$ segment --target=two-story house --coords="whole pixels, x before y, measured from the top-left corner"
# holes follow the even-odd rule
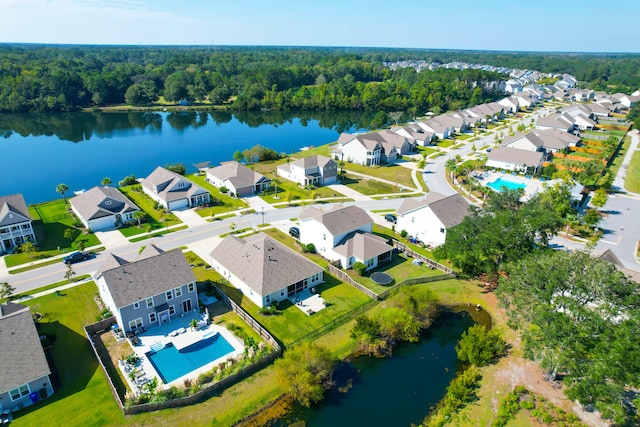
[[[320,186],[332,184],[336,182],[338,172],[337,163],[333,160],[327,157],[319,155],[298,159],[290,163],[278,166],[277,170],[277,174],[284,178],[295,182],[303,186],[311,185],[316,186]]]
[[[159,166],[142,182],[143,191],[162,206],[169,210],[173,210],[193,207],[209,203],[210,199],[209,192],[182,176],[163,167]]]
[[[107,308],[113,313],[119,326],[126,332],[135,332],[168,322],[176,317],[199,309],[195,277],[183,253],[179,250],[164,252],[152,245],[147,245],[135,260],[129,261],[111,254],[94,276],[101,298]]]
[[[386,240],[371,233],[373,221],[369,215],[361,208],[356,206],[338,207],[326,212],[311,206],[304,210],[300,216],[300,241],[304,244],[313,244],[319,254],[332,261],[340,261],[341,267],[350,268],[357,262],[361,262],[371,269],[382,263],[391,259],[393,249]]]
[[[331,155],[333,159],[340,161],[345,161],[368,166],[373,166],[381,164],[382,148],[380,142],[372,139],[363,138],[363,135],[353,135],[349,138],[343,138],[344,133],[341,137],[343,142],[339,141],[338,146],[332,150]]]
[[[469,203],[458,194],[447,196],[438,193],[430,192],[425,199],[405,199],[397,211],[397,220],[396,229],[405,230],[410,235],[432,247],[436,247],[445,243],[447,231],[461,222],[468,214]]]
[[[19,193],[0,197],[0,253],[9,251],[14,249],[26,241],[37,243],[34,230],[32,226],[32,221],[26,204],[23,195]]]
[[[210,254],[212,267],[259,307],[265,307],[274,302],[281,301],[307,289],[324,282],[323,270],[320,266],[267,235],[263,233],[258,233],[241,239],[232,235],[226,236]]]
[[[16,410],[53,394],[53,387],[50,379],[51,371],[48,363],[29,307],[9,302],[0,304],[0,413]]]
[[[112,187],[105,186],[103,187],[95,187],[86,192],[76,196],[70,200],[71,207],[74,212],[86,227],[94,231],[99,231],[119,226],[125,223],[134,222],[134,212],[141,210],[117,189]]]

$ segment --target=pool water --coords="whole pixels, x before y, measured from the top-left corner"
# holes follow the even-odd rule
[[[160,376],[164,383],[169,383],[209,363],[234,351],[234,347],[221,335],[217,335],[203,339],[180,350],[177,350],[172,343],[167,344],[163,349],[157,352],[149,352],[146,355]]]
[[[487,184],[488,186],[497,191],[500,192],[502,187],[505,187],[510,190],[516,190],[521,188],[524,189],[526,188],[526,184],[510,181],[503,178],[505,177],[501,177],[496,180],[492,182]]]

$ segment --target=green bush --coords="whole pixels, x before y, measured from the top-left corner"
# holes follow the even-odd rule
[[[353,266],[353,269],[361,276],[363,275],[366,270],[366,265],[360,262],[356,262]]]
[[[494,329],[488,330],[482,325],[476,324],[463,333],[462,337],[456,346],[458,357],[461,361],[467,363],[480,367],[484,366],[492,362],[496,357],[504,352],[505,346],[505,342],[501,337],[499,332]]]

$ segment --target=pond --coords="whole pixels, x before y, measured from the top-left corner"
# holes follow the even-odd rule
[[[147,175],[160,165],[183,163],[191,173],[196,170],[194,163],[209,161],[212,167],[233,158],[233,153],[259,144],[279,152],[292,153],[304,146],[317,146],[336,141],[340,133],[366,129],[372,115],[362,112],[266,112],[186,111],[182,112],[147,112],[27,114],[0,114],[0,165],[2,172],[0,183],[0,195],[22,192],[28,204],[43,202],[60,197],[54,187],[63,182],[73,191],[88,189],[100,184],[103,178],[109,177],[114,185],[126,176],[133,174],[139,178]]]
[[[329,391],[321,404],[307,409],[296,404],[290,413],[280,419],[269,421],[269,426],[368,426],[404,426],[419,425],[432,408],[443,398],[447,387],[460,367],[454,347],[464,331],[477,322],[490,325],[490,319],[486,312],[465,311],[467,306],[444,312],[418,343],[404,343],[395,347],[392,358],[380,359],[359,356],[348,363],[341,363],[335,373],[336,387]]]

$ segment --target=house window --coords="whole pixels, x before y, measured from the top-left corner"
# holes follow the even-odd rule
[[[323,234],[323,239],[326,240],[326,234]]]
[[[445,229],[444,228],[440,228],[440,233],[445,233]]]
[[[195,287],[194,283],[190,283],[188,286],[188,292],[194,292],[195,288]]]
[[[10,396],[12,400],[13,401],[17,400],[23,397],[29,395],[30,391],[28,384],[26,384],[10,391]]]
[[[176,306],[173,305],[169,306],[169,312],[170,316],[176,315],[175,314],[175,307]]]
[[[131,330],[135,330],[142,327],[142,320],[141,318],[137,318],[137,319],[130,321],[129,322],[129,329]]]
[[[181,287],[179,287],[174,289],[174,294],[176,298],[181,296],[182,295],[182,291]]]
[[[415,219],[412,215],[411,220],[412,224],[413,223]]]
[[[172,291],[166,291],[166,300],[168,301],[174,298],[173,297]]]
[[[270,295],[267,295],[265,298],[265,302],[268,303],[270,303],[271,300]]]
[[[146,304],[147,308],[150,308],[154,306],[153,297],[151,297],[146,299]]]
[[[285,294],[285,289],[283,289],[285,288],[281,289],[280,294],[280,295],[282,298]]]
[[[155,313],[150,313],[149,316],[149,320],[151,323],[155,323],[157,320],[156,313],[154,312]]]
[[[140,305],[140,303],[138,302],[136,302],[133,304],[134,308],[135,309],[139,309]]]

